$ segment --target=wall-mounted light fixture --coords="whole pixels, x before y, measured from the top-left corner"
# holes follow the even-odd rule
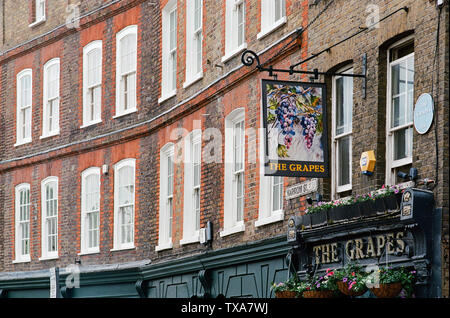
[[[312,205],[314,201],[315,202],[319,202],[322,201],[322,197],[323,198],[321,194],[317,193],[315,197],[315,199],[311,198],[312,197],[307,197],[306,200],[309,205]]]

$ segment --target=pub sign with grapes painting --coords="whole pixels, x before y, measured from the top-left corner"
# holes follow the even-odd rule
[[[265,176],[314,177],[323,178],[328,177],[328,160],[326,108],[326,84],[268,80],[262,80],[263,108],[263,119],[266,137],[265,142]]]

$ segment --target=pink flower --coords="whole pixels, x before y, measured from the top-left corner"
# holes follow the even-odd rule
[[[355,286],[356,282],[352,282],[349,286],[348,290],[352,290],[351,289],[353,286],[354,284]]]
[[[385,189],[385,185],[383,183],[383,187],[382,185],[381,189]]]

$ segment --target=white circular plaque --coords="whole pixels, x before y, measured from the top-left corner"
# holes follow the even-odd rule
[[[416,130],[419,134],[423,134],[427,133],[431,126],[433,121],[434,115],[434,104],[432,96],[427,93],[423,93],[418,99],[415,106],[414,111],[414,126]]]

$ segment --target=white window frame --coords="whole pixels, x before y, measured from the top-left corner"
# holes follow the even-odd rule
[[[138,29],[137,25],[131,25],[126,27],[116,34],[116,106],[114,118],[120,117],[137,111],[137,78],[138,74],[137,69],[137,61],[138,57],[137,53],[138,49]],[[135,60],[134,71],[122,74],[121,71],[121,40],[130,35],[135,35],[136,41],[136,53]],[[134,107],[124,109],[123,100],[123,92],[122,77],[132,75],[134,72],[135,79],[134,88],[135,86],[134,101]]]
[[[79,128],[82,128],[102,122],[102,87],[103,89],[102,80],[103,63],[102,46],[102,40],[97,40],[89,43],[83,49],[83,125]],[[89,54],[95,50],[99,50],[100,56],[100,82],[93,85],[89,87],[89,68],[88,70],[89,62]],[[95,106],[93,111],[95,119],[89,120],[89,114],[91,110],[92,105],[89,105],[89,95],[93,89],[97,89],[98,87],[99,89],[100,106],[99,104],[95,112]]]
[[[260,175],[260,182],[259,205],[258,218],[255,222],[255,227],[258,227],[277,222],[284,220],[284,212],[283,208],[278,210],[273,210],[273,196],[274,176],[265,176],[264,161],[264,148],[265,136],[264,131],[262,128],[260,131],[260,138],[259,153],[260,163],[259,167]],[[283,207],[284,203],[284,178],[282,177],[281,190],[281,206]]]
[[[200,218],[200,206],[196,212],[195,201],[195,192],[197,191],[198,195],[201,196],[201,167],[202,135],[200,129],[196,129],[185,137],[185,143],[184,176],[184,201],[183,224],[183,237],[179,244],[182,245],[199,242]],[[195,169],[194,165],[198,165],[200,174],[198,184],[195,184],[194,177]],[[194,149],[195,145],[199,145],[199,158],[195,159]]]
[[[169,186],[168,181],[168,158],[172,156],[172,173],[174,173],[174,147],[175,147],[173,143],[169,142],[162,147],[160,151],[160,182],[159,205],[159,227],[158,244],[155,248],[155,251],[159,251],[173,248],[172,237],[169,232],[171,225],[170,223],[171,221],[170,213],[167,208],[167,203],[170,198],[172,201],[172,214],[173,212],[173,191],[171,196],[169,195],[168,186]],[[173,188],[174,182],[172,182],[172,192]]]
[[[101,169],[98,167],[92,167],[83,171],[81,175],[81,234],[80,232],[81,240],[81,250],[79,255],[83,255],[96,253],[100,253],[100,235],[101,213]],[[86,181],[88,177],[93,175],[98,177],[98,186],[99,190],[98,197],[99,204],[98,211],[86,211],[85,206],[86,194]],[[98,231],[98,241],[99,245],[96,247],[88,248],[89,236],[89,231],[88,227],[89,225],[87,221],[88,213],[98,213],[98,222],[99,226]]]
[[[285,0],[261,0],[261,31],[257,35],[257,39],[261,39],[273,32],[279,28],[287,22],[286,11],[286,7]],[[280,13],[281,15],[279,19],[276,19],[276,7],[277,3],[280,7]]]
[[[38,25],[46,21],[46,0],[33,0],[35,5],[35,9],[34,13],[35,17],[34,22],[32,22],[29,26],[29,27],[33,27]],[[42,8],[42,11],[41,13],[40,11],[38,10]]]
[[[345,94],[351,93],[352,99],[352,111],[350,114],[351,118],[349,123],[351,127],[350,127],[349,131],[342,133],[338,135],[336,134],[337,98],[336,100],[337,92],[337,88],[336,81],[341,78],[345,78],[342,76],[333,76],[332,95],[332,165],[333,169],[332,178],[332,197],[336,199],[336,195],[343,192],[352,190],[352,164],[351,160],[352,156],[352,122],[353,112],[353,89],[351,92],[345,91]],[[338,186],[338,168],[340,165],[338,155],[338,143],[340,138],[350,137],[349,151],[350,160],[349,169],[349,173],[350,183],[344,185]],[[340,70],[336,73],[353,74],[353,66],[348,66]],[[351,76],[349,79],[353,79]],[[354,87],[352,84],[352,88]]]
[[[175,33],[177,33],[177,28],[178,20],[177,22],[178,13],[176,0],[171,0],[166,5],[162,11],[162,51],[161,84],[161,96],[158,100],[159,104],[176,95],[177,87],[176,83],[177,79],[176,77],[177,72],[173,73],[173,67],[177,68],[177,34],[175,34],[175,47],[171,50],[170,46],[171,34],[170,16],[172,12],[175,12]],[[175,88],[173,84],[175,81]],[[175,62],[175,65],[171,64]]]
[[[44,80],[43,81],[43,110],[42,114],[43,118],[42,123],[42,135],[40,139],[58,135],[60,132],[59,118],[60,116],[60,106],[61,102],[60,93],[60,58],[53,58],[44,65],[43,76]],[[49,101],[50,103],[49,95],[49,69],[56,65],[58,68],[58,78],[56,82],[58,87],[57,88],[58,95],[51,100],[56,102],[56,109],[53,114],[50,114],[49,109]],[[55,127],[50,131],[49,126],[50,115],[53,123],[55,123]]]
[[[32,69],[25,69],[20,72],[16,75],[17,94],[17,98],[16,103],[17,103],[16,126],[16,142],[14,145],[15,147],[21,145],[32,142],[32,115],[33,93],[33,84]],[[22,106],[21,90],[22,91],[21,79],[26,76],[30,76],[30,89],[29,93],[30,105]],[[29,121],[30,122],[24,123],[22,119],[22,110],[29,108],[29,114],[30,112]],[[26,137],[23,136],[23,128],[28,125],[30,135]],[[26,115],[25,118],[26,121]]]
[[[411,155],[412,156],[397,160],[393,160],[394,152],[394,132],[400,130],[413,127],[413,120],[406,124],[391,128],[392,112],[392,67],[403,62],[411,57],[415,58],[415,51],[407,55],[392,62],[390,62],[391,54],[391,50],[401,46],[408,42],[414,41],[414,36],[411,35],[395,43],[388,48],[387,53],[387,80],[386,113],[386,169],[385,184],[391,185],[395,183],[396,173],[395,175],[395,169],[413,163],[413,149],[414,137],[411,141]],[[406,104],[408,104],[408,94],[406,94]],[[414,76],[415,78],[415,71]]]
[[[30,255],[31,249],[31,195],[30,184],[26,183],[22,183],[15,187],[15,259],[12,263],[22,263],[31,261]],[[20,204],[20,193],[23,191],[29,191],[29,199],[28,206],[29,210],[28,215],[28,221],[20,220],[20,210],[22,206]],[[23,254],[23,248],[22,244],[23,238],[23,234],[21,228],[21,223],[26,223],[24,222],[28,222],[28,254]]]
[[[232,58],[240,53],[247,48],[245,26],[246,15],[245,0],[226,0],[225,25],[225,54],[221,60],[224,63],[228,61]],[[238,35],[239,30],[238,25],[238,12],[237,8],[241,5],[243,6],[243,43],[239,44],[238,41],[239,36]]]
[[[42,238],[41,243],[42,248],[40,260],[58,259],[59,243],[59,233],[58,229],[59,225],[59,188],[58,177],[52,176],[45,179],[41,182],[41,234]],[[56,184],[56,192],[55,196],[57,201],[56,210],[56,251],[48,251],[48,237],[49,233],[46,224],[47,218],[47,212],[46,205],[47,201],[46,192],[46,185],[53,182],[57,183]]]
[[[236,180],[236,175],[242,173],[243,177],[243,196],[245,199],[245,151],[246,147],[245,140],[245,108],[237,108],[230,113],[225,119],[225,163],[224,167],[225,171],[224,190],[224,224],[223,231],[219,232],[221,237],[244,231],[245,227],[244,221],[245,219],[245,203],[242,204],[243,216],[242,220],[238,221],[237,212],[237,202],[236,197],[237,193]],[[243,123],[243,136],[242,171],[235,171],[235,144],[234,139],[235,129],[235,125],[242,121]]]
[[[202,15],[203,7],[203,0],[187,0],[186,5],[186,44],[186,79],[183,88],[185,88],[203,78],[202,58],[203,30]],[[196,1],[200,1],[199,18],[199,25],[197,29],[195,23],[197,11],[196,10]],[[198,41],[200,41],[200,53],[198,50]],[[198,54],[200,54],[200,61],[198,61]],[[198,67],[201,70],[197,71]]]
[[[136,206],[135,198],[136,188],[136,159],[132,158],[128,158],[120,161],[114,165],[114,232],[113,249],[110,251],[117,251],[131,249],[135,249],[135,228]],[[125,167],[130,167],[134,170],[133,207],[132,224],[133,229],[132,242],[123,243],[120,241],[121,235],[120,213],[119,198],[119,171]]]

